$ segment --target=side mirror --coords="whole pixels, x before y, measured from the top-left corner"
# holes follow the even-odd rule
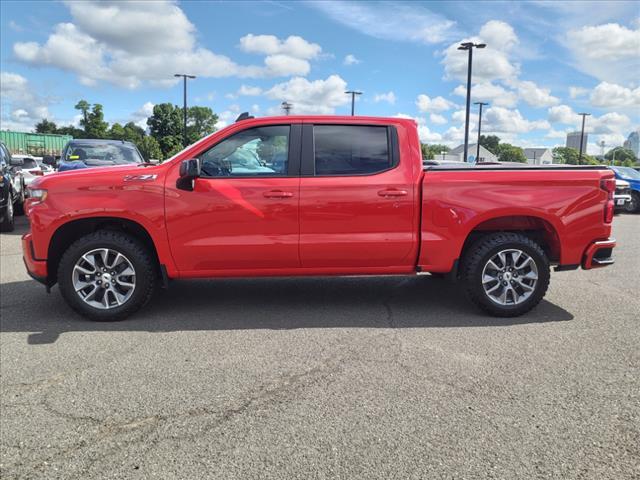
[[[19,158],[11,157],[10,161],[10,165],[12,166],[19,167],[24,165],[24,160],[21,158]]]
[[[46,165],[48,165],[54,167],[55,167],[57,163],[55,157],[51,155],[44,155],[43,158],[42,162]]]
[[[176,187],[183,190],[192,191],[194,187],[194,180],[200,176],[201,170],[200,160],[196,158],[182,161],[179,172],[179,177],[176,183]]]

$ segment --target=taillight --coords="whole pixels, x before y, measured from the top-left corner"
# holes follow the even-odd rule
[[[614,211],[614,194],[616,187],[616,182],[614,177],[610,178],[602,179],[600,185],[601,189],[607,192],[607,201],[605,205],[604,214],[604,223],[610,223],[613,221]]]
[[[42,176],[44,175],[42,171],[38,170],[34,170],[36,171],[32,171],[31,173],[36,176]]]

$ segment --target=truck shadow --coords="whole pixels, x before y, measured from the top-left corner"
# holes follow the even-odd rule
[[[335,328],[451,328],[500,326],[573,320],[573,315],[562,308],[544,300],[534,311],[518,318],[497,318],[485,315],[468,302],[460,285],[426,276],[414,277],[342,277],[198,280],[173,282],[169,290],[161,290],[147,307],[128,320],[112,323],[89,322],[68,309],[55,287],[51,295],[45,294],[42,286],[33,281],[6,283],[1,286],[0,325],[1,332],[29,332],[28,344],[51,344],[66,332],[121,332],[132,331],[159,332],[213,330]]]

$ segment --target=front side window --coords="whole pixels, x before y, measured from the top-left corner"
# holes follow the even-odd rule
[[[355,175],[372,174],[386,170],[392,166],[390,153],[387,127],[381,126],[335,125],[314,125],[315,175]]]
[[[244,177],[267,176],[287,176],[288,166],[289,136],[290,126],[266,126],[248,129],[237,133],[225,139],[201,155],[200,156],[202,177]]]

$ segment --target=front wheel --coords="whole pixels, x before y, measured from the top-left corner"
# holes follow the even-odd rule
[[[485,311],[495,316],[506,317],[513,317],[521,315],[533,309],[543,298],[549,285],[550,275],[549,261],[541,247],[525,235],[514,233],[497,233],[485,236],[472,245],[466,255],[462,273],[468,295],[473,302]]]
[[[101,230],[85,236],[73,243],[62,256],[58,269],[58,277],[59,287],[66,302],[76,311],[91,320],[100,321],[112,321],[124,319],[145,305],[151,298],[155,289],[156,271],[155,264],[148,250],[135,238],[120,232]]]
[[[628,213],[635,213],[639,211],[640,211],[640,194],[636,193],[637,192],[632,192],[631,195],[631,199],[630,201],[625,203],[624,208],[624,210]]]

